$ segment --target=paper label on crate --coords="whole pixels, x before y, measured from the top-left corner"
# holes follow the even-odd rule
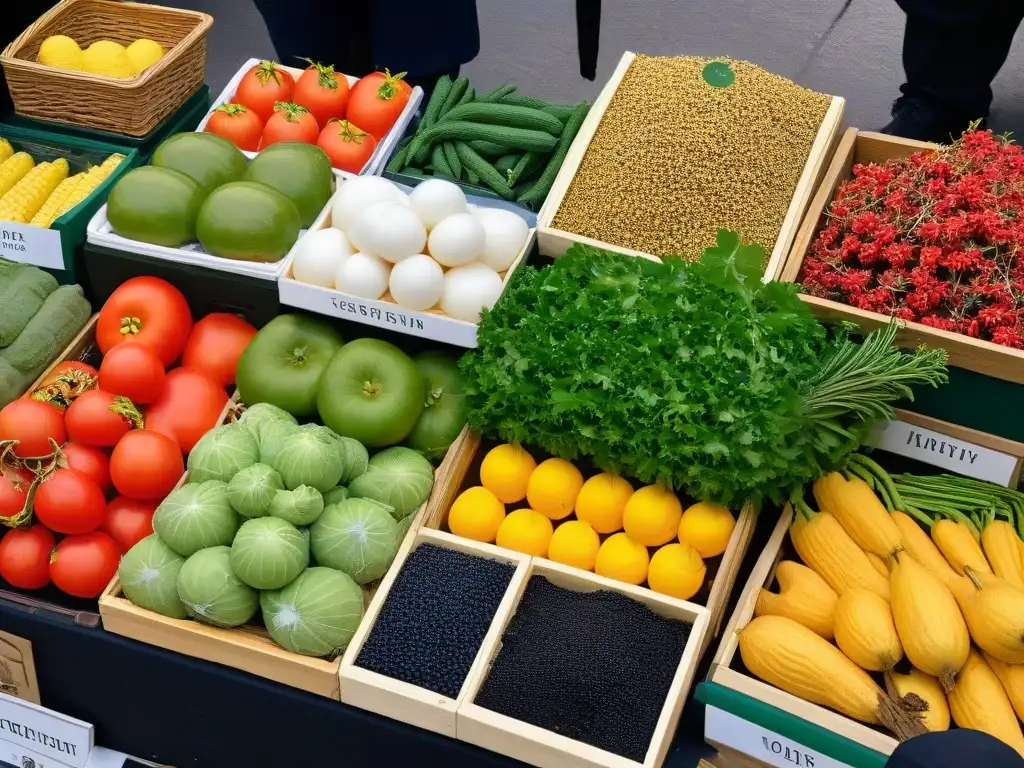
[[[872,437],[870,444],[877,448],[936,466],[948,471],[981,480],[1008,486],[1012,479],[1017,461],[1015,457],[977,444],[951,437],[929,429],[898,420],[892,420],[878,427]]]
[[[816,751],[808,749],[801,744],[723,710],[708,705],[705,717],[705,738],[723,745],[763,763],[780,768],[852,768],[849,764],[841,762]]]
[[[0,257],[11,261],[60,270],[65,268],[61,242],[61,235],[59,231],[18,223],[0,221]]]
[[[16,754],[19,749],[32,760],[34,768],[66,766],[73,768],[85,768],[94,744],[93,727],[89,724],[6,694],[0,695],[0,761],[8,759],[8,754]],[[22,760],[16,763],[21,768],[29,765]]]

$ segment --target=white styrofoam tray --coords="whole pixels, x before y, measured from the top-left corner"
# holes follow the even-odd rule
[[[478,324],[449,317],[439,310],[416,311],[401,307],[389,299],[389,293],[377,300],[361,298],[338,290],[301,282],[291,278],[295,249],[285,259],[284,268],[278,279],[280,304],[309,310],[317,313],[396,331],[410,335],[466,348],[476,348]],[[525,219],[529,228],[528,238],[516,259],[503,276],[503,290],[515,271],[529,255],[535,240],[536,215],[504,201],[467,195],[467,201],[471,206],[508,209]],[[310,230],[330,227],[329,210],[322,214]],[[408,193],[413,188],[402,184],[395,185]]]
[[[417,86],[412,89],[411,96],[395,124],[388,133],[377,145],[374,152],[361,171],[359,175],[380,175],[389,159],[406,131],[424,97],[423,89]],[[211,108],[199,124],[195,131],[203,131],[211,115],[220,105],[231,102],[237,91],[240,81],[251,68],[259,63],[261,59],[253,58],[244,63],[213,102]],[[305,70],[278,64],[284,70],[288,71],[297,80]],[[350,86],[358,82],[359,78],[345,74]]]

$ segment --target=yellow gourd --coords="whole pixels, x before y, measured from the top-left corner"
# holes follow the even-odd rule
[[[915,520],[905,513],[896,511],[890,513],[890,517],[900,531],[906,551],[919,563],[940,579],[944,584],[957,577],[957,573],[952,569],[945,558],[930,538]]]
[[[818,478],[813,485],[813,494],[816,502],[820,510],[833,512],[835,505],[836,490],[843,488],[846,484],[846,480],[843,475],[837,472],[832,472]]]
[[[874,592],[885,598],[889,599],[889,583],[871,565],[862,549],[853,541],[831,513],[823,511],[817,513],[809,520],[798,511],[790,528],[791,539],[802,561],[818,573],[837,594],[841,595],[850,589],[864,588]]]
[[[992,573],[991,569],[974,534],[964,523],[946,519],[935,521],[931,528],[931,535],[932,539],[947,561],[958,574],[963,575],[965,567],[971,567],[974,571]]]
[[[864,551],[873,553],[884,559],[903,548],[902,538],[898,529],[886,509],[872,490],[863,479],[855,477],[841,486],[834,484],[831,489],[832,505],[829,509],[849,535]]]
[[[994,574],[976,573],[968,567],[967,576],[953,583],[952,589],[976,646],[1007,664],[1024,664],[1024,590],[1019,590]]]
[[[870,552],[865,552],[872,567],[882,576],[887,579],[888,577],[888,570],[882,558]]]
[[[912,668],[909,674],[890,673],[889,678],[900,698],[900,702],[907,711],[919,713],[926,730],[934,732],[948,730],[950,723],[950,713],[947,699],[940,684],[935,678],[925,674],[919,670]]]
[[[1014,587],[1024,589],[1024,565],[1021,554],[1021,540],[1011,524],[1003,520],[994,520],[985,526],[981,534],[981,541],[986,558],[995,573]]]
[[[903,658],[903,647],[895,627],[889,603],[877,594],[863,589],[855,589],[844,593],[838,600],[834,615],[834,632],[837,645],[846,656],[867,671],[889,671]]]
[[[996,674],[988,665],[978,651],[972,649],[966,663],[958,676],[955,688],[949,695],[949,706],[954,721],[959,727],[983,731],[1011,746],[1024,758],[1024,738],[1011,704]]]
[[[1000,681],[1018,717],[1024,721],[1024,665],[1013,665],[1007,664],[986,653],[982,653],[984,658]]]
[[[792,561],[783,561],[778,564],[775,574],[780,593],[776,594],[761,588],[754,610],[754,616],[771,615],[784,616],[796,621],[827,640],[834,639],[833,618],[838,595],[814,570]]]
[[[937,678],[947,692],[953,688],[955,676],[965,662],[970,649],[970,637],[965,621],[949,588],[905,552],[897,555],[890,570],[891,606],[895,625],[907,657],[913,665],[922,671]]]

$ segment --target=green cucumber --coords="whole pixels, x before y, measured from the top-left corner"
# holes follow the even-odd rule
[[[567,122],[557,145],[550,157],[544,171],[536,182],[527,193],[517,198],[517,202],[531,206],[539,206],[548,194],[553,183],[574,139],[589,111],[589,103],[582,102],[575,106],[574,112]]]
[[[441,145],[435,145],[432,150],[431,163],[435,172],[450,177],[454,177],[453,170],[448,163]]]
[[[551,152],[560,140],[546,132],[534,130],[459,121],[443,121],[432,127],[415,137],[413,144],[410,148],[409,155],[413,163],[423,162],[427,156],[429,149],[435,142],[454,139],[462,141],[482,140],[502,144],[508,147],[528,151]]]
[[[498,87],[481,97],[479,101],[483,102],[494,103],[499,102],[505,97],[511,94],[516,90],[517,86],[515,83],[511,83]]]
[[[437,120],[439,120],[450,110],[456,106],[468,88],[468,79],[464,77],[460,77],[453,81],[453,83],[437,115]]]
[[[454,146],[452,142],[446,142],[440,145],[448,166],[452,171],[452,175],[456,178],[460,178],[462,171],[462,166]]]
[[[477,140],[468,142],[469,144],[477,153],[486,158],[494,158],[502,156],[509,153],[509,148],[503,145],[488,141],[483,141]]]
[[[422,119],[417,130],[424,130],[432,125],[436,122],[446,98],[450,91],[453,85],[452,79],[447,74],[441,76],[436,82],[434,90],[428,103],[424,110]]]
[[[550,104],[541,100],[525,96],[511,94],[501,98],[501,103],[508,105],[532,108],[538,110],[543,110],[551,106]]]
[[[506,184],[501,174],[489,163],[464,142],[455,142],[457,153],[464,166],[473,171],[483,183],[506,200],[514,200],[514,194],[510,186]]]
[[[458,106],[446,113],[440,122],[464,121],[543,131],[559,137],[563,129],[563,123],[553,116],[542,111],[525,107],[477,102]]]
[[[519,154],[509,154],[499,157],[494,163],[494,168],[502,174],[507,175],[519,162],[521,155]]]

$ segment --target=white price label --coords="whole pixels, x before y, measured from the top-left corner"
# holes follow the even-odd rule
[[[61,232],[25,224],[0,221],[0,256],[8,260],[53,269],[65,269],[61,243]]]
[[[25,751],[33,759],[36,766],[55,765],[85,768],[94,744],[93,726],[89,724],[5,694],[0,694],[0,740],[6,747]]]
[[[1006,486],[1011,482],[1017,462],[1017,457],[899,420],[892,420],[878,427],[872,437],[871,443],[874,447],[923,462],[965,476]]]
[[[705,717],[705,740],[715,742],[776,768],[852,768],[846,763],[840,762],[789,739],[723,710],[708,705]]]

